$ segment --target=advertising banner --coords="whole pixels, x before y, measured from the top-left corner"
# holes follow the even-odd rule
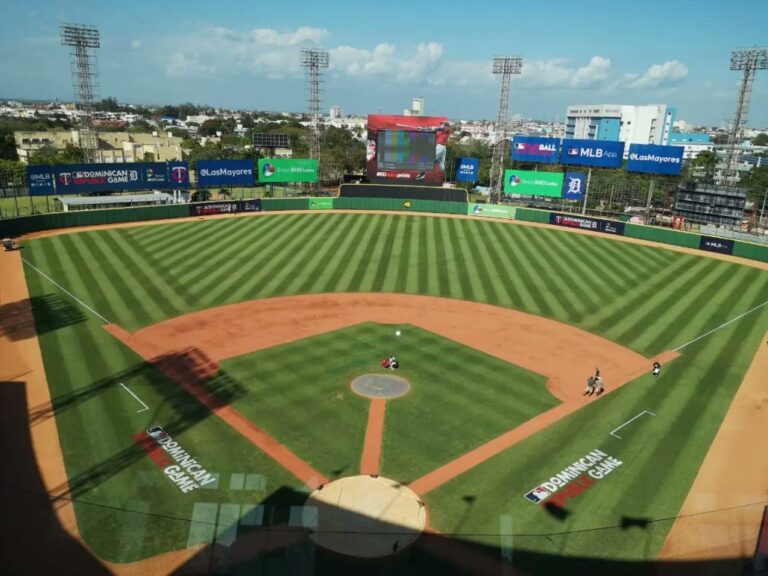
[[[320,198],[310,198],[309,206],[311,210],[329,210],[333,209],[334,202],[332,197],[322,197]]]
[[[676,175],[680,175],[683,164],[683,159],[684,147],[680,146],[664,146],[647,144],[631,144],[629,148],[627,170],[633,172],[641,172],[655,174]]]
[[[167,166],[170,183],[168,187],[174,189],[188,189],[190,184],[189,179],[189,172],[188,163],[185,161],[172,161],[167,163]]]
[[[238,202],[238,207],[241,212],[260,212],[262,209],[261,199],[257,198],[256,199],[242,200]]]
[[[317,182],[318,178],[318,161],[313,159],[297,159],[267,158],[258,160],[258,181],[264,183],[303,182]]]
[[[733,240],[707,236],[701,236],[699,246],[701,250],[731,255],[733,252],[734,244]]]
[[[141,163],[106,164],[81,164],[59,165],[53,167],[57,194],[76,194],[86,192],[189,188],[188,162],[173,162],[169,163],[155,162],[143,162]]]
[[[382,183],[390,183],[441,184],[445,179],[447,142],[451,133],[447,117],[407,116],[383,115],[368,115],[366,160],[367,176],[371,182]]]
[[[254,164],[252,160],[199,160],[196,165],[197,173],[197,184],[201,187],[219,187],[242,186],[251,186],[255,183]]]
[[[560,151],[560,140],[556,138],[530,137],[523,136],[514,136],[511,147],[511,159],[515,161],[528,162],[551,163],[557,163]]]
[[[461,157],[462,158],[457,158],[455,168],[455,182],[477,182],[479,173],[479,159],[475,158]]]
[[[249,200],[210,202],[189,204],[190,212],[190,216],[201,216],[223,214],[234,214],[244,212],[258,212],[262,210],[261,199],[251,199]]]
[[[550,224],[560,226],[589,230],[618,235],[624,235],[624,223],[606,220],[573,215],[550,213]]]
[[[554,197],[558,198],[561,197],[563,186],[563,173],[539,172],[508,169],[505,172],[503,192],[506,194],[514,194],[540,196]]]
[[[493,204],[482,204],[472,203],[468,205],[468,215],[486,217],[513,219],[515,218],[516,209],[515,207]]]
[[[566,172],[564,182],[563,193],[562,198],[568,200],[582,200],[586,189],[587,177],[586,173],[580,172]]]
[[[567,165],[572,165],[613,168],[619,168],[622,164],[625,143],[616,141],[600,141],[576,139],[563,139],[562,146],[561,163]]]
[[[53,179],[52,171],[50,166],[27,166],[26,170],[27,174],[27,183],[30,196],[45,196],[54,194]]]

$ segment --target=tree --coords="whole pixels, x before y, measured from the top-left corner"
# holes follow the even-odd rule
[[[691,166],[693,170],[699,169],[704,172],[703,182],[707,183],[713,183],[717,164],[717,157],[714,151],[702,151],[691,162]]]
[[[85,154],[82,148],[68,142],[65,148],[60,150],[50,145],[46,145],[35,151],[30,155],[29,164],[35,165],[71,164],[85,162]]]
[[[117,112],[122,110],[122,108],[114,97],[108,97],[98,102],[94,103],[94,110],[98,111],[107,112]]]
[[[761,201],[764,195],[768,193],[768,165],[754,166],[750,172],[743,176],[739,182],[739,186],[747,189],[748,197],[752,200]]]
[[[712,140],[714,144],[722,145],[728,143],[728,135],[726,134],[716,134],[713,138]]]
[[[204,189],[197,189],[192,195],[192,202],[202,202],[211,200],[211,191]]]
[[[752,140],[752,144],[755,146],[768,146],[768,133],[760,133]]]
[[[140,119],[135,121],[127,128],[127,132],[132,133],[150,133],[156,128],[144,119]]]

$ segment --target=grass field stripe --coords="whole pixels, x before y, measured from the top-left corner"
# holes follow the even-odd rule
[[[73,294],[59,284],[49,276],[40,270],[23,257],[22,256],[22,261],[28,266],[37,272],[74,300],[109,325],[111,322]]]
[[[383,291],[388,278],[394,269],[392,256],[397,238],[402,234],[401,228],[405,217],[396,215],[392,217],[392,222],[389,228],[380,258],[370,285],[370,289],[374,291]]]
[[[480,248],[476,253],[475,258],[480,279],[486,291],[485,301],[497,305],[499,304],[501,299],[500,293],[506,293],[498,271],[494,267],[488,249]],[[469,222],[469,231],[468,236],[476,240],[484,235],[483,230],[485,227],[481,221],[473,220]],[[465,238],[465,242],[470,243],[469,238]],[[468,248],[470,254],[472,258],[472,251]]]
[[[350,257],[345,261],[349,264],[341,270],[340,275],[336,281],[331,284],[331,279],[326,285],[326,290],[353,291],[352,286],[358,286],[362,275],[362,262],[370,258],[375,245],[378,232],[382,224],[382,220],[380,216],[368,215],[357,216],[364,222],[364,232],[358,243],[352,247],[352,251]]]
[[[498,298],[495,291],[492,278],[480,257],[473,255],[469,245],[469,232],[476,232],[476,228],[472,226],[478,222],[472,221],[465,223],[457,219],[449,219],[451,228],[453,233],[452,237],[456,240],[456,249],[461,261],[465,263],[463,273],[468,279],[475,301],[484,302],[496,302]]]
[[[341,279],[355,252],[363,241],[366,232],[365,219],[355,218],[348,231],[348,235],[337,249],[334,255],[328,263],[326,267],[317,278],[317,285],[321,287],[316,292],[329,292],[337,290]]]
[[[443,278],[447,283],[447,276],[445,268],[444,257],[441,259],[442,251],[441,243],[436,236],[436,218],[429,218],[426,222],[426,227],[422,245],[426,245],[426,260],[423,264],[424,272],[424,276],[426,280],[424,290],[427,294],[436,295],[441,293],[440,286],[444,285]]]
[[[622,285],[605,264],[605,259],[598,258],[595,254],[588,251],[575,240],[581,236],[577,234],[565,233],[560,238],[559,246],[562,250],[562,257],[565,263],[571,267],[575,267],[577,273],[582,280],[596,296],[598,302],[604,302],[608,298],[622,291]]]
[[[647,410],[644,410],[629,420],[625,422],[618,427],[613,430],[609,434],[621,440],[621,437],[615,433],[627,425],[645,414],[648,414],[652,416],[656,416],[656,414]]]
[[[368,262],[363,262],[363,270],[361,279],[358,287],[358,291],[365,292],[376,291],[375,282],[380,270],[386,271],[388,265],[388,261],[384,254],[392,248],[390,243],[393,237],[397,216],[388,214],[380,216],[383,220],[383,227],[379,236],[373,246],[373,252]]]
[[[124,383],[120,382],[119,385],[124,389],[144,407],[140,410],[137,410],[137,414],[138,413],[148,410],[149,408],[141,399],[128,388],[126,387]]]
[[[767,304],[768,304],[768,299],[760,304],[743,313],[738,316],[695,338],[673,349],[675,351],[679,351],[692,344],[712,334],[729,325],[754,312],[758,310]]]
[[[446,218],[438,218],[437,227],[439,231],[439,245],[443,251],[443,256],[445,276],[445,283],[441,282],[440,292],[453,298],[473,300],[474,297],[466,275],[463,270],[459,268],[460,264],[456,252],[455,239],[452,231],[450,219]],[[461,266],[465,265],[462,261]]]
[[[424,227],[424,218],[412,218],[410,221],[410,226],[406,240],[407,267],[405,269],[405,273],[400,291],[415,294],[419,293],[419,266],[422,252],[424,249],[420,244],[422,231]]]
[[[294,215],[290,215],[284,219],[279,228],[269,231],[279,238],[269,244],[268,248],[259,252],[257,256],[244,265],[238,258],[232,258],[229,263],[222,265],[214,274],[210,274],[198,287],[198,292],[207,303],[214,305],[219,303],[219,295],[226,293],[234,286],[242,285],[246,279],[252,280],[256,272],[270,266],[271,262],[279,258],[280,250],[287,249],[291,245],[291,241],[301,234],[302,220]],[[290,239],[286,244],[280,245],[279,242],[283,235]],[[237,242],[236,249],[245,248],[244,244]],[[207,268],[203,266],[203,271]],[[263,240],[267,241],[269,237]]]
[[[516,261],[515,276],[520,278],[524,300],[526,295],[536,304],[530,311],[546,316],[552,316],[554,312],[549,298],[544,297],[543,290],[545,283],[535,270],[535,264],[530,260],[528,254],[521,249],[525,241],[517,227],[507,226],[497,228],[510,252],[514,253]]]
[[[407,260],[407,256],[402,253],[402,249],[407,221],[412,219],[410,217],[398,216],[395,221],[393,229],[391,242],[388,246],[389,250],[385,251],[386,257],[386,267],[382,276],[377,275],[373,286],[378,286],[378,291],[387,292],[395,292],[397,280],[402,262]]]
[[[507,246],[504,238],[501,234],[500,228],[501,224],[488,222],[483,222],[480,230],[486,240],[483,245],[489,252],[489,256],[494,263],[501,282],[502,293],[506,293],[510,306],[527,310],[534,310],[538,308],[535,301],[528,290],[523,286],[519,275],[513,267],[513,263],[516,259],[514,253]]]
[[[393,256],[396,260],[395,272],[393,281],[389,284],[385,283],[385,291],[388,291],[390,285],[393,292],[404,293],[406,288],[410,266],[411,258],[416,251],[413,246],[413,231],[418,222],[417,218],[410,217],[403,219],[403,228],[402,235],[398,235],[397,244],[393,251]]]

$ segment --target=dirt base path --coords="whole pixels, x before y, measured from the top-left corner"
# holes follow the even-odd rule
[[[765,443],[768,436],[768,345],[767,333],[741,385],[738,390],[681,509],[679,518],[670,530],[659,558],[666,560],[698,560],[728,558],[749,558],[754,554],[764,506],[768,498],[768,458]]]
[[[563,403],[413,482],[410,487],[422,495],[430,491],[575,411],[595,398],[582,396],[585,379],[599,367],[606,383],[607,393],[647,372],[652,364],[650,360],[626,348],[591,333],[559,322],[509,309],[478,303],[436,297],[372,293],[343,293],[272,298],[213,308],[164,321],[131,334],[115,325],[106,325],[106,329],[145,358],[164,368],[165,359],[189,356],[192,349],[212,371],[222,360],[369,321],[388,324],[409,323],[548,377],[546,388]],[[378,473],[386,403],[371,403],[361,468],[363,473]],[[198,384],[184,383],[184,387],[228,421],[220,412],[233,408],[217,406]],[[305,478],[295,473],[295,464],[276,452],[267,452],[279,463],[306,482]],[[665,363],[678,355],[667,352],[657,358]],[[191,380],[176,376],[177,381]]]

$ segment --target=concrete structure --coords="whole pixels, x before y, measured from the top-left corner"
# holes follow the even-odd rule
[[[741,227],[746,199],[746,190],[738,188],[699,184],[695,182],[684,182],[678,186],[675,196],[674,215],[683,217],[688,221],[700,223],[708,223],[734,227]]]
[[[330,118],[333,119],[340,119],[342,116],[342,109],[340,106],[336,105],[337,106],[332,106],[330,109]]]
[[[688,132],[672,132],[669,136],[668,145],[679,146],[684,147],[684,151],[683,158],[687,160],[695,158],[703,151],[714,151],[715,145],[711,140],[709,135],[705,133],[695,132],[696,133]]]
[[[144,133],[100,132],[98,136],[98,146],[95,161],[102,163],[119,163],[144,161],[146,157],[158,162],[182,160],[182,138],[172,136],[168,133]],[[26,163],[34,152],[49,145],[61,151],[69,144],[80,146],[79,130],[70,131],[22,131],[14,132],[17,153],[21,161]]]
[[[641,106],[619,105],[583,105],[568,107],[566,124],[565,137],[569,138],[626,142],[625,155],[629,144],[652,144],[667,145],[675,119],[676,110],[665,105],[647,105]]]
[[[403,116],[425,116],[424,101],[424,97],[414,97],[410,109],[403,109]]]

